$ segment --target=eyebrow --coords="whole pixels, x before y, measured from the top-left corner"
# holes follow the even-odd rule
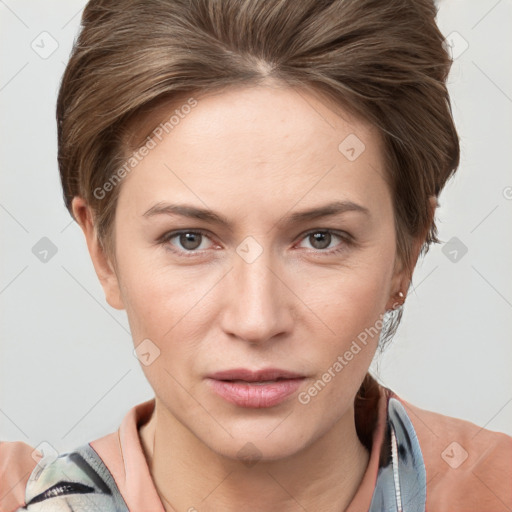
[[[361,213],[369,217],[371,216],[370,209],[351,201],[335,201],[322,206],[295,212],[285,215],[279,222],[280,224],[291,225],[326,217],[338,215],[352,211]],[[201,208],[185,204],[172,204],[163,202],[159,202],[147,210],[143,215],[145,217],[150,217],[158,215],[176,215],[206,221],[215,224],[230,228],[230,223],[228,219],[221,215],[209,209]]]

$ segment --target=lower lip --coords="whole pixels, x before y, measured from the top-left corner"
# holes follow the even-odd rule
[[[293,379],[285,379],[266,384],[262,384],[246,383],[208,379],[210,385],[215,392],[229,402],[241,407],[252,408],[268,408],[279,404],[297,391],[305,379],[303,378],[297,378]]]

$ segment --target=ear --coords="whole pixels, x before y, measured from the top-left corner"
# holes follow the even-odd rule
[[[392,280],[391,293],[386,308],[387,310],[391,309],[404,302],[413,276],[409,274],[406,267],[402,265],[402,268],[398,269],[395,265],[395,273]],[[438,205],[436,196],[429,196],[429,210],[430,218],[427,230],[415,239],[411,252],[411,268],[415,268],[422,247],[425,241],[427,234],[435,215],[435,211]],[[399,297],[398,292],[403,292],[403,297]]]
[[[84,233],[90,256],[97,275],[105,293],[106,300],[111,307],[121,310],[124,309],[118,278],[114,268],[107,255],[99,242],[96,229],[94,223],[92,211],[89,205],[81,197],[75,196],[72,201],[72,210],[74,216]]]

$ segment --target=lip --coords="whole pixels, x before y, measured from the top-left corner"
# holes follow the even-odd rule
[[[266,408],[278,405],[295,393],[305,380],[305,376],[291,371],[273,368],[254,371],[246,369],[234,369],[217,372],[208,376],[207,381],[213,391],[227,401],[241,407],[250,408]]]
[[[304,375],[286,370],[275,368],[267,368],[255,371],[243,368],[236,368],[238,369],[233,369],[221,371],[208,375],[208,378],[219,380],[242,380],[248,382],[254,382],[281,379],[292,379],[305,377]]]

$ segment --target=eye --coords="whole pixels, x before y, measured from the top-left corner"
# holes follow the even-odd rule
[[[352,243],[351,236],[348,234],[339,234],[327,229],[323,230],[317,229],[317,230],[306,233],[301,240],[302,240],[300,247],[305,247],[301,244],[305,241],[311,244],[312,248],[318,251],[326,253],[334,253],[343,250]],[[343,243],[337,245],[331,246],[332,242],[336,242],[336,239],[340,239]]]
[[[213,244],[209,238],[204,232],[196,230],[182,230],[184,231],[167,233],[158,241],[163,244],[171,250],[183,253],[193,253],[210,248]],[[210,245],[207,244],[209,240]],[[172,247],[168,247],[170,244]]]
[[[183,230],[165,233],[157,242],[163,245],[166,249],[186,257],[198,256],[201,252],[216,246],[208,235],[208,234],[201,230]],[[301,237],[299,247],[305,247],[303,242],[308,242],[314,251],[325,254],[337,253],[347,249],[349,245],[353,244],[353,238],[347,233],[337,233],[328,229],[317,229],[307,233]],[[336,245],[336,240],[342,241]]]

